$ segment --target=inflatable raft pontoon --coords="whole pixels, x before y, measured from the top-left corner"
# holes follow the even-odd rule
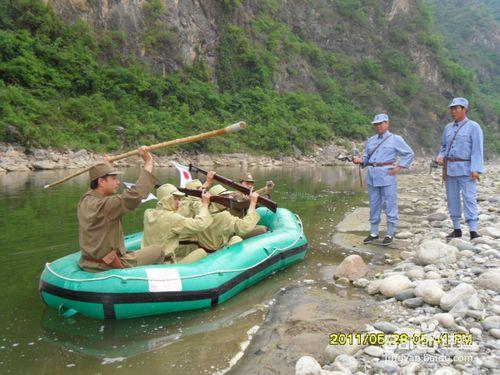
[[[211,307],[227,300],[270,274],[302,260],[306,256],[307,242],[299,217],[287,209],[279,208],[276,213],[262,207],[257,209],[261,217],[259,224],[266,225],[270,231],[264,234],[222,249],[196,262],[188,264],[175,264],[153,265],[122,269],[114,269],[98,273],[92,273],[82,270],[78,264],[80,253],[74,253],[47,264],[41,276],[39,288],[42,299],[49,306],[59,309],[61,313],[68,316],[78,313],[90,317],[101,319],[121,319]],[[125,237],[127,251],[133,251],[140,248],[142,232]]]

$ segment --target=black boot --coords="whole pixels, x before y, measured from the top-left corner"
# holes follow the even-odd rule
[[[481,235],[480,235],[475,231],[470,231],[470,239],[472,240],[476,238],[481,237]]]
[[[454,229],[454,231],[450,233],[450,234],[446,236],[446,240],[449,241],[454,238],[460,238],[462,237],[462,233],[461,229]]]
[[[386,246],[390,245],[393,241],[393,237],[391,236],[386,236],[381,243],[382,246]]]
[[[370,243],[378,239],[379,237],[378,235],[374,236],[371,234],[363,240],[363,243],[366,244]]]

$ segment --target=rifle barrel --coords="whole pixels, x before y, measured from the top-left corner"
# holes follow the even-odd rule
[[[215,173],[214,179],[222,183],[247,195],[251,193],[250,189],[230,179]],[[268,208],[272,211],[276,213],[277,207],[277,203],[269,199],[259,195],[258,199],[258,203],[259,203]],[[191,164],[189,166],[189,170],[195,172],[199,172],[207,176],[208,172]]]
[[[223,205],[228,208],[232,209],[236,209],[237,206],[239,206],[237,201],[229,197],[219,196],[214,195],[210,197],[210,202],[217,203]],[[189,189],[178,187],[178,191],[185,193],[186,195],[193,196],[200,198],[201,198],[202,194],[202,190]]]

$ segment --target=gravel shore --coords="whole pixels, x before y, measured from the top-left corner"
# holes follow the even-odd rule
[[[381,320],[363,321],[364,329],[351,336],[348,332],[338,332],[336,344],[327,346],[323,354],[316,357],[305,355],[296,362],[295,371],[297,375],[316,374],[493,374],[500,368],[500,166],[490,164],[478,185],[479,225],[481,237],[470,241],[466,224],[462,222],[464,237],[446,243],[445,236],[453,229],[447,210],[444,189],[441,184],[439,172],[431,174],[406,174],[398,178],[399,192],[400,222],[394,243],[387,248],[375,244],[363,245],[362,241],[368,230],[368,211],[365,207],[356,209],[337,225],[331,241],[351,254],[336,270],[336,283],[360,290],[365,294],[368,303],[374,299],[378,302]],[[356,261],[357,254],[368,261],[368,266]],[[376,263],[383,265],[382,270],[373,271]]]
[[[186,165],[190,163],[205,167],[230,167],[235,166],[240,167],[244,170],[248,168],[273,167],[299,165],[309,165],[322,166],[345,165],[350,163],[338,159],[349,154],[343,146],[332,144],[322,147],[316,146],[306,155],[296,148],[293,155],[287,156],[260,156],[243,153],[212,154],[200,153],[191,153],[179,151],[170,155],[154,155],[154,162],[156,167],[173,167],[170,161],[175,161]],[[66,169],[81,169],[92,165],[103,160],[105,154],[93,153],[83,149],[77,151],[49,149],[28,149],[24,147],[0,142],[0,173],[43,170]],[[142,163],[138,157],[131,157],[116,162],[117,167],[133,167]],[[416,162],[427,169],[430,161],[423,158]],[[116,155],[121,153],[115,151]]]

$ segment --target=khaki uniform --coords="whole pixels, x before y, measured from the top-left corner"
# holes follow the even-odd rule
[[[96,272],[118,268],[109,261],[117,256],[125,268],[149,264],[161,263],[163,259],[163,254],[160,247],[155,246],[126,253],[121,218],[125,213],[132,211],[140,206],[142,199],[146,198],[153,189],[157,179],[150,173],[142,169],[136,185],[120,194],[104,197],[96,191],[91,189],[84,194],[79,203],[77,213],[79,224],[79,241],[81,253],[79,264],[85,271]]]
[[[193,218],[187,218],[175,211],[173,194],[169,194],[162,196],[158,195],[159,201],[155,209],[149,209],[145,211],[144,220],[144,235],[142,241],[142,246],[161,245],[166,258],[171,258],[172,263],[183,262],[182,256],[188,256],[191,254],[179,254],[178,249],[181,238],[185,238],[193,236],[209,227],[213,220],[207,208],[201,206],[198,214]],[[202,250],[197,252],[201,257],[206,256],[206,253]],[[187,258],[193,261],[197,259]]]
[[[218,212],[212,215],[213,219],[213,223],[204,231],[196,235],[195,239],[203,248],[214,251],[242,240],[240,237],[250,233],[255,227],[260,218],[260,216],[255,209],[250,209],[244,218],[239,218],[232,215],[227,211]]]
[[[242,237],[244,239],[260,235],[267,232],[267,227],[262,225],[256,225],[254,229]],[[244,194],[238,191],[232,194],[232,196],[236,201],[241,202],[249,202],[250,198],[249,195]],[[273,189],[273,187],[266,186],[262,188],[255,191],[260,195],[258,196],[269,196]],[[242,218],[246,214],[246,210],[235,210],[231,209],[229,212],[233,215]]]
[[[250,200],[250,196],[241,192],[237,191],[231,194],[231,195],[236,201],[241,202],[249,202]],[[262,188],[254,191],[260,196],[269,197],[272,191],[273,191],[273,187],[270,187],[266,186]],[[230,210],[231,214],[235,216],[242,217],[246,214],[246,210]]]
[[[201,199],[197,197],[190,196],[186,196],[181,202],[180,206],[177,212],[179,214],[185,217],[190,218],[194,218],[200,211],[202,206]]]

